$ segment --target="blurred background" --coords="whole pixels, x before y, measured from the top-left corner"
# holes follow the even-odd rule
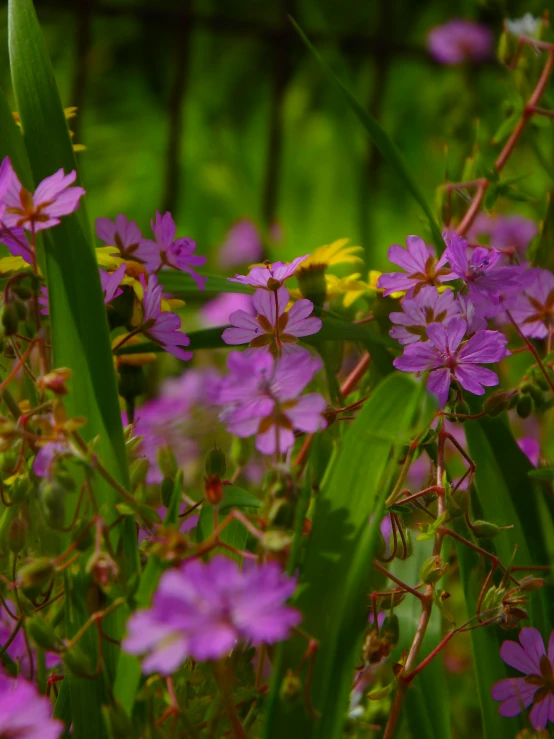
[[[384,268],[386,248],[411,233],[426,234],[420,213],[395,175],[391,173],[338,93],[302,45],[286,16],[292,14],[360,101],[392,134],[430,200],[443,178],[460,179],[464,159],[472,150],[477,135],[486,146],[507,113],[503,107],[511,76],[493,57],[488,63],[446,67],[432,60],[426,49],[426,35],[432,27],[456,16],[484,22],[499,36],[503,17],[518,17],[529,11],[540,14],[545,7],[539,3],[510,1],[444,3],[409,0],[317,0],[35,0],[65,106],[78,106],[78,117],[71,122],[75,140],[87,149],[78,154],[93,217],[125,213],[146,231],[156,209],[173,211],[180,234],[196,239],[200,253],[208,255],[210,272],[217,270],[217,251],[233,224],[247,218],[257,227],[268,257],[288,258],[344,236],[365,247],[367,266]],[[528,181],[530,202],[516,203],[516,210],[537,220],[544,213],[544,182],[542,174]],[[513,166],[520,175],[523,161],[531,174],[538,168],[532,154],[523,149]],[[2,85],[9,94],[7,47],[1,44]],[[7,35],[5,8],[0,13],[2,39]]]

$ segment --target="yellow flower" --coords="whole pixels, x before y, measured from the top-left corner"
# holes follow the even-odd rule
[[[0,274],[4,274],[9,272],[22,270],[23,269],[27,269],[31,267],[21,256],[9,256],[0,258]]]
[[[317,248],[300,266],[297,271],[297,274],[301,273],[306,270],[321,267],[325,269],[331,266],[348,263],[355,264],[364,261],[356,254],[364,250],[361,246],[347,246],[349,239],[343,238],[331,243]]]
[[[368,281],[364,283],[359,272],[343,278],[340,278],[332,274],[325,275],[328,298],[334,298],[343,295],[343,301],[344,307],[348,308],[360,297],[369,292],[376,293],[381,293],[384,291],[376,286],[381,273],[375,270],[370,270],[368,274]],[[390,297],[397,298],[404,296],[404,292],[395,292]]]

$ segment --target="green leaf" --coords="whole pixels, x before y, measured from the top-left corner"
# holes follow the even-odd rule
[[[530,469],[527,473],[528,477],[539,480],[548,481],[554,480],[554,467],[547,467],[549,468]]]
[[[342,735],[352,680],[367,619],[367,594],[370,588],[371,569],[368,565],[372,558],[385,499],[390,487],[391,475],[399,473],[395,462],[401,446],[414,437],[415,417],[424,397],[423,386],[406,375],[392,374],[378,386],[344,436],[342,447],[317,499],[298,595],[295,603],[304,613],[303,630],[319,641],[311,689],[312,704],[323,716],[317,721],[309,717],[302,699],[290,706],[278,694],[287,669],[296,670],[308,645],[297,635],[277,649],[264,733],[265,739],[288,737],[339,739]],[[431,405],[421,426],[427,426],[434,411]],[[373,525],[368,523],[373,515]]]
[[[166,291],[181,299],[194,302],[204,302],[224,293],[253,294],[254,290],[252,287],[240,283],[230,282],[227,278],[217,275],[207,275],[202,273],[202,277],[207,277],[204,290],[200,291],[195,281],[189,274],[173,270],[162,270],[159,274],[159,280]]]
[[[402,153],[378,121],[368,113],[331,69],[294,19],[290,18],[292,24],[306,46],[320,64],[331,80],[342,93],[375,145],[389,165],[394,169],[410,193],[421,207],[427,218],[433,239],[437,248],[441,251],[445,248],[440,229],[434,217],[433,212],[416,180],[410,171]]]
[[[219,505],[219,514],[227,514],[232,508],[262,508],[263,503],[251,493],[236,487],[225,485],[223,489],[223,497]]]

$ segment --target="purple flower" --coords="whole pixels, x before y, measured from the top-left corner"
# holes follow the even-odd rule
[[[231,313],[238,310],[248,313],[254,317],[255,313],[252,303],[251,295],[237,293],[222,293],[208,302],[200,308],[200,315],[205,326],[211,326],[215,327],[227,324]]]
[[[541,453],[540,444],[538,440],[530,436],[526,436],[517,440],[517,443],[522,452],[523,452],[534,467],[538,467]]]
[[[313,311],[313,303],[306,299],[301,299],[294,303],[288,312],[286,310],[290,295],[284,286],[273,292],[261,289],[256,290],[251,299],[257,315],[254,317],[244,310],[237,310],[228,317],[233,327],[225,329],[222,335],[224,342],[231,345],[248,343],[255,348],[265,347],[276,356],[289,345],[296,344],[298,338],[317,333],[323,325],[318,317],[309,317]]]
[[[299,265],[308,258],[309,255],[299,257],[295,258],[292,262],[287,264],[280,261],[262,266],[256,266],[252,268],[247,276],[235,275],[235,278],[228,278],[229,281],[249,285],[256,288],[263,288],[269,290],[277,290],[282,286],[284,281],[294,275]]]
[[[3,162],[0,171],[0,180],[8,179],[8,187],[3,199],[5,207],[1,222],[9,229],[22,227],[37,231],[49,228],[60,224],[60,216],[72,213],[78,208],[80,198],[86,193],[82,187],[69,187],[75,180],[77,175],[74,170],[65,176],[63,169],[59,169],[56,173],[44,179],[38,186],[33,194],[26,190],[21,184],[7,157]],[[0,182],[0,193],[4,187]]]
[[[525,677],[506,678],[498,682],[492,687],[491,694],[493,699],[501,702],[498,710],[503,717],[513,717],[521,713],[524,707],[533,706],[529,714],[529,720],[536,731],[544,730],[548,722],[554,722],[554,631],[550,636],[547,654],[542,636],[537,629],[531,627],[521,628],[519,635],[520,644],[513,641],[504,641],[499,654],[504,662],[525,675]]]
[[[123,262],[115,271],[110,273],[102,269],[99,270],[103,293],[104,293],[104,301],[107,305],[112,300],[122,294],[123,291],[120,288],[121,283],[125,275],[127,265]]]
[[[11,255],[22,257],[27,264],[33,264],[33,253],[32,248],[28,242],[23,228],[17,227],[9,228],[3,227],[0,223],[0,243],[3,243],[8,249]],[[1,203],[0,206],[1,211]]]
[[[223,268],[227,268],[243,264],[250,264],[260,260],[263,252],[262,248],[262,244],[259,232],[255,224],[247,218],[234,224],[229,230],[224,241],[219,250],[218,261]]]
[[[31,675],[31,664],[23,630],[19,630],[13,639],[7,650],[8,655],[18,666],[20,674],[27,678]],[[17,624],[17,619],[12,618],[4,606],[0,606],[0,644],[5,644],[12,635]],[[58,654],[51,652],[46,652],[45,657],[46,666],[47,670],[52,670],[60,664],[61,659]],[[13,602],[9,599],[5,598],[6,604],[14,615],[17,613],[17,608]],[[0,720],[0,738],[2,735],[3,726]]]
[[[458,311],[458,315],[466,321],[468,327],[467,330],[467,335],[469,336],[476,332],[487,328],[487,320],[478,314],[472,301],[467,297],[459,294],[457,297]]]
[[[136,222],[130,220],[123,214],[117,215],[114,222],[105,217],[97,218],[95,222],[97,236],[107,245],[114,246],[119,250],[121,258],[128,260],[134,260],[145,265],[148,270],[153,271],[159,261],[159,250],[157,245],[151,246],[143,239],[141,231]]]
[[[436,287],[425,285],[414,298],[405,298],[402,302],[403,312],[392,312],[389,316],[392,323],[397,324],[389,332],[391,337],[397,339],[402,346],[427,339],[426,327],[431,323],[444,322],[459,314],[459,308],[453,291],[449,289],[440,294]]]
[[[6,739],[58,739],[64,731],[64,725],[59,721],[52,718],[52,705],[49,699],[39,693],[33,684],[22,678],[14,680],[0,674],[0,736]]]
[[[176,315],[170,312],[162,312],[161,303],[163,288],[158,282],[156,275],[150,275],[147,287],[141,274],[141,281],[144,287],[143,310],[143,318],[140,331],[147,337],[163,346],[166,350],[178,358],[186,361],[192,359],[192,352],[185,351],[180,347],[190,345],[190,340],[186,334],[181,331],[181,319]]]
[[[521,260],[524,256],[530,243],[538,231],[536,223],[530,219],[517,215],[492,217],[482,212],[477,218],[468,233],[468,239],[473,240],[482,235],[488,235],[490,239],[490,244],[496,249],[508,256],[515,255]]]
[[[392,245],[387,252],[389,261],[401,267],[406,272],[396,272],[380,275],[377,286],[383,289],[385,297],[393,292],[412,291],[408,297],[414,297],[424,285],[429,285],[437,286],[454,278],[449,270],[444,266],[447,262],[447,257],[444,253],[437,261],[432,251],[419,236],[408,236],[406,240],[407,250],[399,245]]]
[[[263,352],[243,353],[231,351],[227,363],[230,374],[222,379],[212,394],[213,403],[226,406],[220,416],[230,433],[243,438],[256,435],[256,448],[264,454],[284,453],[294,445],[294,428],[311,434],[327,426],[322,414],[326,407],[325,399],[319,393],[311,393],[298,397],[321,366],[321,361],[303,349],[294,354],[283,356],[275,361],[270,354]]]
[[[75,451],[66,439],[57,441],[51,441],[47,442],[40,447],[33,461],[33,465],[32,469],[34,474],[38,477],[51,479],[53,475],[55,464],[58,459],[63,456],[74,455]]]
[[[493,386],[498,384],[498,376],[492,370],[477,366],[481,363],[490,363],[499,361],[509,354],[506,348],[507,339],[501,332],[485,330],[477,331],[467,342],[462,343],[467,327],[466,321],[456,316],[446,324],[435,323],[427,326],[428,342],[419,342],[406,346],[402,356],[394,360],[393,365],[400,370],[410,372],[431,370],[426,388],[437,396],[441,407],[447,403],[451,380],[457,381],[465,390],[477,395],[484,395],[484,386]]]
[[[518,296],[514,305],[511,309],[511,315],[526,337],[541,339],[547,337],[554,329],[554,276],[550,271],[538,268],[528,270],[532,281],[522,294]]]
[[[188,657],[197,660],[216,660],[228,654],[240,640],[254,645],[275,643],[286,638],[292,628],[301,621],[300,613],[285,604],[296,588],[296,581],[283,574],[276,563],[266,563],[256,567],[241,570],[236,562],[218,555],[207,563],[197,560],[185,562],[180,568],[166,571],[161,578],[150,609],[139,611],[132,615],[127,624],[127,634],[122,645],[124,651],[143,656],[143,673],[158,672],[166,676],[178,669]]]
[[[187,237],[176,239],[176,226],[171,213],[166,212],[163,216],[157,211],[155,218],[150,221],[155,240],[142,239],[141,247],[148,256],[147,269],[151,271],[157,271],[160,267],[165,265],[190,274],[200,290],[204,289],[207,278],[200,276],[193,268],[205,265],[206,257],[195,254],[196,242]]]
[[[487,317],[493,316],[500,311],[506,298],[521,288],[522,268],[517,266],[497,266],[501,254],[498,250],[479,247],[471,250],[466,241],[454,233],[445,235],[445,239],[448,245],[445,253],[450,263],[453,273],[464,281],[468,287],[468,296],[475,306],[480,316]]]
[[[429,33],[427,39],[427,47],[430,54],[440,64],[454,65],[469,61],[480,62],[491,58],[493,47],[493,33],[485,26],[468,20],[455,18],[440,26],[433,28]]]

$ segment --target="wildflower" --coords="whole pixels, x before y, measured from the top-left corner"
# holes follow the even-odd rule
[[[523,709],[532,706],[529,716],[530,723],[536,731],[544,730],[549,720],[554,723],[554,631],[550,637],[547,654],[542,636],[536,628],[526,627],[519,631],[519,643],[510,640],[503,642],[500,652],[503,661],[525,675],[525,677],[506,678],[498,682],[492,687],[491,694],[493,699],[501,702],[498,710],[503,717],[512,717],[520,714]]]
[[[247,276],[237,275],[233,278],[228,278],[229,281],[249,285],[256,288],[262,288],[273,291],[277,290],[283,285],[284,281],[294,275],[299,265],[307,259],[309,255],[305,255],[294,259],[291,263],[284,263],[279,261],[272,264],[266,264],[262,266],[253,266]]]
[[[276,563],[267,563],[251,568],[241,570],[236,562],[218,555],[205,564],[199,560],[187,561],[178,569],[167,570],[162,576],[151,609],[139,611],[132,615],[127,624],[127,634],[122,645],[124,651],[143,656],[143,673],[158,672],[167,676],[180,667],[187,658],[198,660],[219,659],[229,653],[239,641],[254,644],[275,643],[286,638],[291,628],[301,621],[300,613],[286,605],[286,600],[293,594],[296,584],[295,580],[284,575]]]
[[[482,247],[477,247],[471,251],[466,241],[453,233],[445,236],[448,245],[445,253],[451,265],[453,274],[464,281],[468,288],[468,295],[482,317],[489,317],[496,314],[502,307],[501,303],[521,287],[522,268],[517,266],[497,266],[501,255],[499,251]]]
[[[536,235],[538,231],[536,223],[530,219],[517,215],[492,217],[484,213],[480,213],[467,235],[470,242],[483,235],[489,237],[490,245],[508,257],[516,256],[518,260],[522,260],[530,243]]]
[[[397,291],[412,291],[410,297],[414,297],[424,285],[433,285],[437,287],[442,283],[453,279],[451,271],[444,266],[448,263],[446,252],[437,260],[432,251],[419,236],[408,236],[406,240],[407,246],[407,251],[399,245],[392,245],[387,252],[389,261],[403,268],[405,272],[395,272],[381,275],[377,283],[377,287],[384,289],[384,296],[389,295]]]
[[[154,271],[159,263],[159,249],[156,245],[143,239],[141,231],[136,222],[128,220],[124,214],[119,214],[113,222],[106,217],[97,218],[95,222],[96,232],[99,238],[108,246],[115,246],[119,257],[124,260],[133,260],[145,265],[147,271]]]
[[[9,657],[18,664],[20,674],[27,678],[31,676],[31,664],[25,638],[24,632],[20,629],[11,642],[6,651]],[[7,608],[14,614],[18,613],[15,605],[9,598],[5,598],[5,605],[0,606],[0,643],[4,645],[12,635],[17,624],[17,618],[14,618],[8,613]],[[46,668],[49,670],[54,669],[61,661],[59,656],[52,652],[45,652]],[[0,736],[3,736],[2,731],[4,727],[0,719]],[[1,681],[5,678],[0,673],[0,696],[1,694]],[[1,715],[1,696],[0,698],[0,717]]]
[[[23,228],[17,227],[9,228],[3,227],[0,223],[0,243],[3,243],[8,249],[13,257],[21,257],[26,263],[31,265],[33,262],[33,255],[32,248],[28,242]]]
[[[481,363],[490,363],[499,361],[509,354],[506,348],[507,339],[501,332],[486,330],[477,331],[468,341],[461,343],[467,330],[467,322],[455,316],[446,324],[437,323],[431,324],[427,327],[428,342],[419,342],[406,346],[402,356],[394,360],[393,364],[399,370],[411,372],[431,370],[426,387],[438,397],[440,405],[444,406],[447,402],[451,380],[457,381],[465,390],[477,395],[484,395],[484,386],[493,386],[498,384],[498,376],[491,370],[477,365]]]
[[[23,227],[35,232],[58,225],[60,221],[60,216],[67,215],[73,212],[78,208],[80,199],[85,193],[83,187],[70,187],[75,180],[77,175],[75,169],[65,176],[63,168],[46,178],[39,184],[34,193],[31,193],[22,186],[11,165],[9,158],[4,158],[0,172],[0,181],[7,179],[8,185],[7,190],[3,198],[5,209],[1,219],[4,226],[10,229]],[[4,186],[0,184],[0,194]]]
[[[517,443],[519,447],[534,467],[538,467],[541,454],[540,444],[538,440],[531,436],[525,436],[517,440]]]
[[[298,276],[304,271],[318,269],[325,270],[329,267],[341,264],[355,264],[363,261],[358,253],[363,251],[363,247],[359,246],[348,245],[349,239],[343,238],[335,241],[330,244],[319,247],[304,261],[297,271]]]
[[[52,718],[52,706],[50,700],[39,693],[33,684],[24,679],[20,678],[13,680],[1,674],[0,679],[0,735],[5,739],[58,739],[64,732],[64,726],[61,722]]]
[[[212,392],[213,403],[225,406],[219,418],[226,423],[229,432],[241,438],[256,435],[256,448],[264,454],[284,453],[294,445],[294,429],[310,433],[326,428],[326,422],[322,415],[326,407],[325,399],[316,392],[298,397],[321,366],[321,361],[315,358],[306,350],[291,355],[286,355],[276,360],[268,353],[258,352],[248,355],[238,352],[231,352],[227,363],[230,374],[222,379]]]
[[[56,461],[62,457],[75,455],[75,451],[66,439],[45,442],[39,449],[34,459],[32,468],[33,472],[37,477],[51,479],[53,478],[55,465]]]
[[[466,296],[459,294],[457,297],[458,315],[466,321],[467,325],[467,337],[473,334],[477,331],[482,330],[487,328],[487,321],[479,313],[470,299]]]
[[[233,345],[247,343],[253,348],[267,347],[270,352],[277,355],[288,346],[296,343],[298,338],[318,333],[322,326],[321,319],[314,317],[309,317],[313,311],[313,303],[305,299],[298,300],[287,312],[286,308],[289,300],[289,292],[284,286],[272,293],[261,289],[257,290],[252,297],[252,302],[257,314],[255,318],[244,310],[235,310],[228,318],[233,327],[225,329],[222,336],[225,343]]]
[[[517,36],[527,36],[533,38],[537,36],[541,23],[540,18],[536,18],[528,11],[522,18],[514,20],[506,19],[505,24],[507,31]]]
[[[455,18],[442,25],[434,28],[429,32],[427,39],[427,49],[432,57],[441,64],[454,65],[469,61],[481,62],[491,58],[493,46],[493,34],[486,26],[468,20]]]
[[[326,293],[328,298],[332,298],[343,295],[343,304],[345,308],[350,307],[357,299],[361,297],[369,291],[377,292],[376,288],[371,286],[371,284],[363,281],[360,273],[355,273],[343,278],[340,278],[333,274],[325,275],[326,285]]]
[[[162,311],[161,303],[163,287],[159,285],[156,275],[150,275],[147,285],[143,282],[144,288],[143,315],[140,330],[145,336],[159,344],[176,357],[185,361],[192,359],[192,353],[184,350],[180,347],[189,345],[190,340],[186,334],[181,331],[181,319],[173,313]]]
[[[229,316],[235,311],[243,311],[255,317],[255,311],[252,304],[252,299],[250,295],[238,293],[221,293],[215,298],[209,301],[202,306],[199,311],[203,324],[208,327],[215,327],[227,324],[229,321]]]
[[[193,268],[205,265],[207,257],[195,254],[196,242],[187,237],[176,239],[176,226],[171,213],[166,212],[163,216],[157,211],[155,218],[150,221],[155,240],[143,239],[141,245],[144,252],[154,256],[149,257],[148,267],[149,271],[156,271],[162,266],[168,266],[178,270],[186,272],[191,275],[200,290],[204,289],[207,278],[200,276]]]
[[[123,293],[120,287],[125,275],[127,266],[124,262],[112,274],[102,269],[99,269],[102,288],[104,295],[104,301],[106,304]]]
[[[263,251],[261,238],[258,229],[254,223],[247,219],[243,219],[234,224],[228,231],[224,241],[220,248],[218,256],[218,260],[222,267],[227,268],[237,265],[247,264],[255,262],[261,259]]]
[[[391,312],[389,318],[395,325],[389,332],[390,336],[398,340],[400,344],[405,345],[427,339],[426,327],[431,323],[438,323],[445,322],[457,315],[459,311],[457,302],[453,291],[449,289],[440,294],[434,286],[424,286],[414,298],[406,298],[402,303],[402,312]]]
[[[554,276],[550,271],[538,268],[529,269],[532,281],[525,291],[518,296],[514,305],[511,309],[511,315],[520,328],[523,334],[527,337],[541,339],[546,337],[554,331]]]

